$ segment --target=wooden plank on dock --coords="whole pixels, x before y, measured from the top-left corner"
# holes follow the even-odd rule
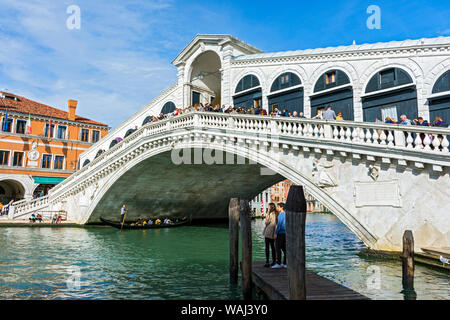
[[[306,300],[370,300],[369,298],[349,288],[343,286],[310,271],[306,270]],[[288,278],[287,269],[283,268],[279,269],[264,268],[265,261],[255,261],[253,264],[252,271],[253,281],[256,287],[263,291],[270,300],[289,300]]]
[[[450,259],[450,248],[448,247],[436,248],[438,247],[423,247],[422,250],[423,251],[428,254],[435,255],[437,258],[438,260],[440,256],[441,256],[447,259]]]

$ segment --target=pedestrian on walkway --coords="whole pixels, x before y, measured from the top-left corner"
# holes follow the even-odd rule
[[[276,263],[275,238],[274,240],[275,231],[277,226],[277,217],[278,213],[276,207],[274,203],[269,203],[269,211],[265,218],[265,227],[263,231],[263,235],[265,238],[265,243],[266,263],[263,267],[270,267],[275,265]],[[270,254],[270,249],[272,252],[272,263],[269,262]]]
[[[276,253],[276,260],[277,258],[276,264],[272,266],[273,269],[282,268],[287,268],[286,259],[286,237],[285,220],[284,203],[279,203],[277,206],[277,211],[279,212],[277,220],[277,226],[274,237],[275,239]],[[283,260],[281,259],[282,251],[284,254]]]

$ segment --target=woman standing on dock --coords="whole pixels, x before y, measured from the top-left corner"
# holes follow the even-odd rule
[[[269,267],[273,266],[276,262],[276,255],[274,242],[275,242],[274,238],[274,234],[277,226],[277,212],[276,207],[274,203],[269,203],[269,211],[265,218],[265,227],[263,231],[263,235],[265,238],[265,242],[266,262],[265,267]],[[269,252],[271,248],[272,254],[272,264],[269,263]]]

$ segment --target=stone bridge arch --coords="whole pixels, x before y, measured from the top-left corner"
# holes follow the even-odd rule
[[[221,201],[215,203],[218,211],[226,212],[228,205],[229,197],[244,197],[251,199],[267,188],[284,179],[288,179],[299,185],[303,185],[308,191],[312,195],[327,207],[368,246],[373,248],[378,240],[367,228],[344,207],[336,196],[319,187],[311,176],[304,173],[313,171],[318,158],[306,156],[302,158],[301,164],[305,169],[303,173],[290,163],[284,159],[282,150],[278,151],[280,156],[272,151],[262,153],[254,148],[245,146],[226,145],[203,140],[199,142],[183,142],[176,145],[167,144],[143,153],[128,162],[106,180],[102,184],[90,201],[85,198],[78,202],[87,209],[82,218],[84,223],[97,222],[101,214],[109,213],[110,207],[105,211],[97,208],[104,206],[107,201],[115,200],[115,211],[112,217],[118,218],[120,210],[121,200],[117,199],[118,194],[123,192],[116,192],[107,196],[118,182],[118,190],[123,190],[126,180],[137,181],[135,174],[128,175],[135,167],[137,171],[144,172],[148,168],[153,167],[156,171],[166,165],[175,172],[169,179],[175,179],[175,183],[181,187],[204,184],[206,191],[208,186],[215,187],[219,184],[227,186],[229,192],[223,190],[219,192],[222,196]],[[231,155],[239,156],[247,160],[248,164],[234,165],[221,165],[220,172],[224,175],[218,178],[218,184],[200,182],[201,178],[212,180],[210,174],[218,168],[211,169],[207,164],[199,165],[191,164],[188,173],[186,167],[182,168],[183,174],[171,163],[166,162],[171,160],[170,154],[174,148],[179,149],[196,149],[200,148],[222,152]],[[255,186],[251,189],[237,177],[248,169],[249,173],[244,180]],[[262,168],[267,168],[273,171],[275,175],[260,175]],[[191,210],[199,210],[204,202],[200,201],[200,204],[191,206]],[[217,194],[211,193],[206,197],[217,199]],[[166,207],[155,199],[156,206]],[[133,192],[144,187],[140,184]],[[181,194],[183,189],[177,189]],[[91,191],[86,191],[87,197]],[[161,180],[158,176],[156,183]],[[143,199],[134,199],[138,202]],[[194,176],[195,180],[189,181]],[[198,187],[194,194],[198,193]],[[188,198],[184,193],[184,199]],[[166,191],[161,189],[162,194]],[[240,192],[239,188],[244,188]],[[177,205],[175,200],[173,205]],[[202,174],[203,169],[206,173]],[[169,193],[175,190],[171,189]]]
[[[146,125],[53,189],[44,205],[53,211],[65,210],[72,221],[82,224],[99,222],[100,216],[117,219],[120,202],[125,201],[138,204],[130,211],[145,216],[181,214],[176,209],[192,205],[187,210],[205,218],[216,212],[225,218],[229,197],[244,197],[251,199],[261,191],[285,178],[305,187],[308,192],[325,205],[371,248],[377,250],[400,251],[402,246],[402,236],[405,230],[412,230],[418,247],[448,247],[450,240],[448,213],[442,205],[450,198],[447,131],[443,129],[397,126],[316,120],[195,112]],[[252,165],[197,165],[177,166],[172,162],[171,151],[182,148],[203,148],[240,156],[252,161]],[[443,135],[443,140],[435,139],[432,150],[427,141],[422,142],[429,148],[421,148],[422,141],[404,140],[404,132],[410,136],[412,132],[425,132]],[[23,215],[37,204],[32,201],[17,205],[14,214]],[[372,141],[372,130],[393,130],[388,136],[384,134]],[[278,176],[263,176],[260,170],[265,167],[273,170]],[[202,201],[196,194],[205,195]]]

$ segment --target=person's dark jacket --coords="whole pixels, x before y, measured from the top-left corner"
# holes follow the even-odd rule
[[[429,126],[429,124],[427,120],[425,120],[421,123],[417,122],[416,125],[421,126]]]
[[[441,127],[448,128],[448,124],[444,121],[440,121],[433,123],[433,126],[437,127]]]

